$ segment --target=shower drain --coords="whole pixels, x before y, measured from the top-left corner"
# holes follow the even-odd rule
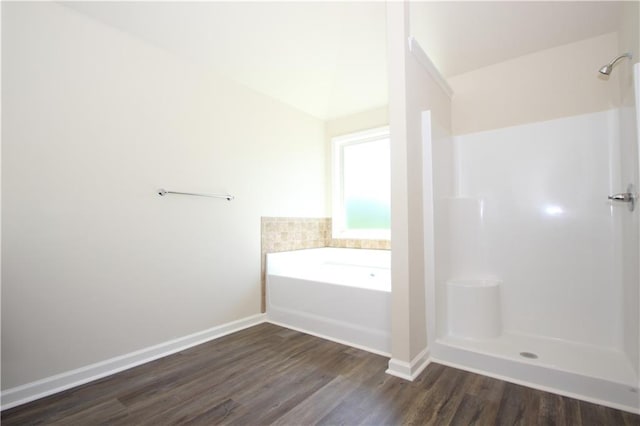
[[[538,355],[534,353],[530,352],[520,352],[520,356],[525,357],[523,358],[533,359],[537,359],[538,357]]]

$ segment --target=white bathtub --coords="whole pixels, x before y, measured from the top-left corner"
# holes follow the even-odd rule
[[[269,321],[387,356],[391,350],[390,335],[391,321],[390,314],[391,290],[390,267],[390,252],[385,250],[346,249],[341,248],[320,248],[267,254],[266,274],[267,312]]]

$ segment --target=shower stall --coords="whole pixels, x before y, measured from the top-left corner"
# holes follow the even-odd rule
[[[434,182],[435,282],[427,291],[428,340],[433,361],[635,412],[640,410],[639,382],[640,364],[639,222],[640,208],[632,202],[638,190],[638,117],[640,65],[624,64],[635,73],[634,88],[621,101],[622,106],[604,111],[452,137],[448,162],[453,163],[453,191],[439,194]],[[438,153],[434,151],[426,160],[435,162],[424,170],[437,169]],[[623,54],[601,70],[608,74],[620,59],[628,57]]]

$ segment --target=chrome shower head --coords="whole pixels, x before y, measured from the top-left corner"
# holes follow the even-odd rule
[[[633,54],[629,53],[625,53],[615,58],[610,62],[599,69],[599,72],[604,75],[605,75],[609,76],[613,69],[613,66],[620,60],[624,58],[628,58],[631,59]]]
[[[599,69],[599,72],[604,75],[610,75],[611,72],[613,68],[614,67],[610,64],[608,64]]]

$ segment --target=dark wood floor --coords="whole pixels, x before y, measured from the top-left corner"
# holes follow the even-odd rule
[[[512,384],[436,364],[430,364],[415,382],[410,382],[385,374],[386,358],[269,324],[262,324],[179,353],[2,413],[2,425],[34,425],[39,424],[94,425],[100,424],[119,425],[217,424],[260,425],[264,424],[297,425],[319,424],[334,425],[386,425],[405,424],[434,425],[640,425],[639,416]]]

